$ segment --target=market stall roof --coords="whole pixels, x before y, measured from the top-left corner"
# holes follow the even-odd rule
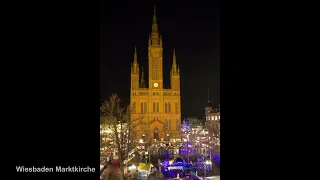
[[[166,150],[166,147],[165,146],[161,146],[157,149],[160,150]]]
[[[172,149],[176,149],[174,147],[170,146],[169,147],[168,145],[167,150]]]
[[[150,169],[151,165],[152,164],[146,163],[139,163],[138,170],[143,170],[148,171]]]
[[[140,158],[136,156],[135,157],[130,160],[129,160],[127,164],[139,164],[140,162]]]

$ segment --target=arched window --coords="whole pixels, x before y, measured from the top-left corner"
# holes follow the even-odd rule
[[[144,113],[143,108],[143,102],[141,102],[141,113]]]
[[[153,112],[156,112],[156,104],[157,103],[153,102]]]
[[[144,102],[144,113],[147,113],[147,104],[148,103]]]
[[[179,130],[180,128],[180,124],[178,120],[176,120],[176,130]]]
[[[136,111],[136,102],[133,102],[132,112],[135,113]]]
[[[157,112],[159,112],[159,102],[157,102]]]
[[[172,103],[168,102],[168,111],[170,114],[171,110],[171,104]]]
[[[167,102],[165,102],[165,113],[167,113]]]

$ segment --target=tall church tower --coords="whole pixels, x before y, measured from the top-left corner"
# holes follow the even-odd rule
[[[142,67],[141,80],[139,78],[140,73],[136,50],[134,54],[134,61],[131,70],[131,86],[130,103],[132,110],[131,119],[142,119],[138,123],[133,134],[138,138],[147,137],[150,139],[162,140],[181,139],[181,111],[180,88],[180,70],[177,64],[175,50],[173,50],[172,68],[170,73],[171,85],[171,89],[163,89],[163,47],[162,38],[158,30],[157,18],[155,7],[154,10],[152,28],[151,34],[149,35],[148,46],[148,68],[149,72],[148,87],[146,86]]]

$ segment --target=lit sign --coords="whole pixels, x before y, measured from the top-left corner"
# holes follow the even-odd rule
[[[183,170],[183,167],[181,166],[170,166],[169,165],[168,170]]]

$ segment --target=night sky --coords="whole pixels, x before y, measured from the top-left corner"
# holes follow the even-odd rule
[[[100,101],[106,100],[111,93],[117,93],[123,101],[124,104],[129,104],[130,94],[130,66],[133,61],[134,47],[137,46],[138,60],[139,64],[143,67],[145,75],[145,81],[148,82],[148,61],[147,57],[148,53],[148,37],[151,32],[152,19],[153,13],[153,6],[156,6],[158,24],[160,33],[163,37],[163,48],[164,88],[169,88],[170,81],[169,76],[172,63],[172,59],[173,49],[176,48],[177,63],[180,67],[181,81],[181,96],[182,116],[204,116],[204,108],[207,102],[208,92],[208,88],[210,88],[210,98],[214,107],[220,103],[220,18],[220,1],[209,2],[211,4],[194,4],[186,2],[182,4],[149,2],[150,3],[139,3],[115,4],[108,1],[102,1],[100,7]]]

